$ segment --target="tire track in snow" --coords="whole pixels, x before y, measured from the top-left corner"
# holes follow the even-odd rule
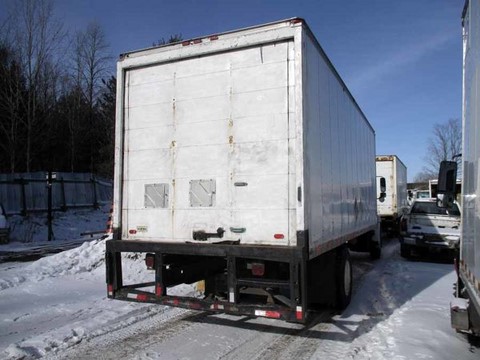
[[[129,358],[134,354],[155,343],[164,341],[169,338],[175,336],[190,325],[182,321],[185,318],[190,316],[194,313],[188,310],[176,308],[167,308],[165,311],[135,323],[109,331],[98,331],[96,336],[84,340],[78,345],[60,353],[54,354],[48,359],[108,359]]]
[[[330,320],[333,313],[320,313],[310,327],[262,318],[253,319],[197,312],[175,308],[167,308],[164,313],[157,314],[124,327],[101,333],[94,337],[85,339],[79,344],[62,353],[58,353],[53,359],[83,359],[87,358],[104,359],[118,358],[135,359],[163,359],[198,358],[242,360],[287,359],[307,359],[318,354],[319,348],[325,348],[319,353],[328,354],[329,359],[338,358],[335,353],[343,355],[351,354],[352,350],[344,342],[322,336],[336,331],[335,323],[325,322]],[[364,257],[358,257],[354,264],[356,268],[354,295],[363,277],[375,267]],[[391,257],[391,248],[389,253],[384,257]],[[342,351],[338,351],[341,344]]]

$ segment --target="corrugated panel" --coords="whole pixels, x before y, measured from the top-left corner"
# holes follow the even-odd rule
[[[376,225],[377,219],[375,196],[375,136],[372,129],[340,80],[314,42],[313,38],[307,37],[304,54],[305,60],[303,99],[304,103],[304,127],[303,132],[306,139],[304,152],[305,174],[306,219],[310,240],[310,250],[332,240],[355,234],[364,229]]]
[[[289,240],[289,148],[288,67],[294,57],[292,43],[283,41],[237,50],[233,47],[231,51],[130,70],[126,74],[125,117],[125,161],[123,215],[123,237],[177,241],[192,241],[193,230],[214,234],[219,227],[225,229],[223,240],[236,240],[241,239],[242,243],[287,244]],[[145,183],[170,183],[170,201],[168,209],[146,208],[140,195]],[[140,227],[149,229],[146,233],[130,234],[128,230]],[[274,234],[283,233],[285,239],[275,239]],[[230,229],[246,228],[241,234]]]
[[[462,174],[462,224],[461,257],[466,267],[473,277],[480,280],[480,0],[470,0],[464,22],[464,84],[463,125]],[[477,287],[477,301],[480,302],[480,291]]]
[[[29,173],[0,174],[0,201],[4,206],[8,214],[16,214],[24,212],[24,203],[22,187],[24,188],[26,208],[27,211],[43,211],[47,209],[48,194],[47,191],[47,176],[45,172]],[[56,172],[56,179],[52,186],[52,199],[54,209],[59,209],[65,205],[66,207],[87,206],[92,206],[95,200],[100,203],[112,201],[112,185],[109,181],[96,180],[96,185],[94,186],[92,181],[92,175],[89,173],[70,173]],[[93,192],[96,191],[96,198]],[[64,183],[60,182],[63,178]],[[25,185],[20,184],[24,181]]]

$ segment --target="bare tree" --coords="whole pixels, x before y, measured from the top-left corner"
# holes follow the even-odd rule
[[[102,85],[102,79],[109,74],[108,68],[111,57],[109,51],[109,46],[106,40],[104,31],[98,22],[94,21],[89,24],[84,32],[78,32],[75,40],[76,58],[77,63],[76,68],[78,79],[87,101],[92,108],[97,98],[99,89]]]
[[[440,162],[444,160],[452,160],[457,155],[461,153],[462,134],[461,123],[459,119],[450,119],[446,122],[441,124],[438,123],[434,125],[432,136],[429,139],[428,148],[428,152],[424,159],[426,163],[422,173],[424,177],[429,177],[433,179],[437,177],[439,168]]]
[[[17,159],[17,151],[19,150],[20,138],[20,134],[19,127],[22,114],[21,105],[21,100],[24,93],[24,88],[19,66],[13,58],[11,50],[5,45],[0,45],[0,140],[0,150],[1,148],[3,161],[8,161],[8,169],[11,173],[15,172]]]
[[[172,36],[171,34],[167,42],[163,37],[157,41],[155,42],[153,42],[152,46],[160,46],[173,43],[182,41],[183,39],[182,35],[180,34],[173,34]]]
[[[75,72],[77,87],[82,90],[83,95],[88,107],[87,121],[88,123],[90,146],[90,169],[93,173],[95,162],[95,152],[94,148],[98,134],[97,127],[95,123],[95,104],[98,99],[99,93],[102,86],[102,79],[109,74],[109,63],[111,59],[109,51],[109,46],[106,40],[105,34],[99,23],[94,21],[89,24],[84,32],[78,32],[75,39],[75,62],[76,60]],[[73,140],[73,135],[74,127],[73,121],[78,121],[78,115],[71,120],[72,122],[70,127],[72,139],[72,154],[75,150]]]
[[[104,88],[98,102],[98,120],[100,124],[99,130],[101,131],[103,140],[101,145],[99,147],[99,157],[98,172],[102,175],[112,179],[113,175],[114,153],[115,112],[116,100],[116,78],[112,76],[107,80],[103,80]]]
[[[40,135],[34,131],[43,129],[42,125],[37,127],[39,121],[45,120],[44,115],[51,113],[46,101],[56,97],[56,74],[61,53],[60,49],[65,38],[65,34],[62,24],[53,17],[53,0],[19,0],[14,2],[9,19],[11,23],[11,29],[9,41],[14,47],[16,58],[20,65],[25,79],[26,96],[22,98],[24,103],[25,113],[22,119],[25,129],[25,171],[30,171],[32,159],[32,154],[34,139]]]
[[[428,183],[429,181],[438,177],[438,174],[434,174],[430,172],[426,171],[420,171],[415,175],[414,180],[415,183]]]

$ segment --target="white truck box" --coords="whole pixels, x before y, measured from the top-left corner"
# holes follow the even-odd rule
[[[214,249],[222,249],[224,255],[255,249],[255,256],[266,261],[285,251],[303,251],[307,261],[338,247],[361,240],[378,242],[375,173],[375,135],[374,131],[304,21],[300,19],[292,19],[246,29],[194,39],[175,44],[124,54],[118,63],[118,70],[113,227],[116,241],[107,243],[112,254],[121,249],[172,252],[217,254]],[[227,248],[223,244],[236,244]]]
[[[395,155],[376,155],[376,170],[377,182],[381,177],[385,178],[386,188],[386,196],[384,201],[377,200],[377,208],[378,214],[383,221],[396,222],[402,213],[402,209],[408,207],[407,196],[407,168],[399,158]],[[377,183],[377,197],[379,197],[379,187]]]
[[[464,330],[469,330],[473,333],[480,336],[480,100],[479,96],[480,82],[480,0],[475,0],[466,1],[463,16],[463,111],[462,128],[463,132],[462,151],[462,216],[459,270],[459,281],[457,285],[457,296],[467,298],[468,302],[469,328]],[[451,323],[455,323],[454,318]]]

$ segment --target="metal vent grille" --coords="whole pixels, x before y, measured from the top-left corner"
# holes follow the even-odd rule
[[[168,208],[169,184],[162,183],[160,184],[146,184],[145,187],[144,206],[147,208]]]

